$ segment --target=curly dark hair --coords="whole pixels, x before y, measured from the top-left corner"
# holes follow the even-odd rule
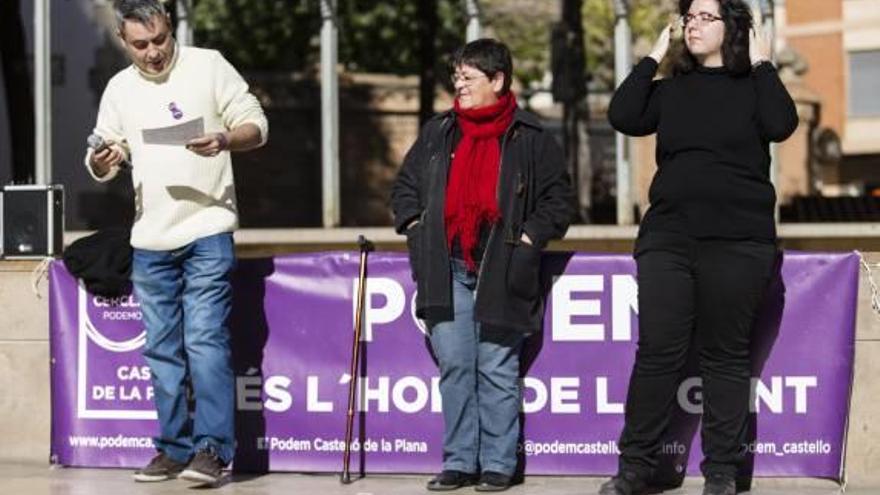
[[[725,31],[721,49],[723,64],[728,71],[735,75],[744,75],[750,73],[751,65],[749,54],[749,33],[753,24],[753,20],[750,8],[744,0],[716,0],[719,6],[719,13],[724,23]],[[683,42],[671,55],[673,63],[673,74],[679,74],[691,72],[698,66],[698,62]],[[682,16],[687,14],[694,0],[679,0],[679,11]]]

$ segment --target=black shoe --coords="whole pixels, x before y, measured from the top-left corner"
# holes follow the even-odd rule
[[[471,486],[476,482],[476,475],[455,470],[444,470],[439,474],[427,483],[426,488],[431,491],[446,491],[455,490],[462,487]]]
[[[629,471],[625,471],[620,473],[601,485],[599,490],[598,495],[638,495],[645,492],[647,485],[646,481],[634,473]]]
[[[712,473],[705,476],[705,482],[702,494],[705,495],[736,495],[736,482],[735,478],[726,474]]]
[[[511,476],[496,472],[490,471],[484,471],[481,475],[475,490],[482,492],[494,492],[507,490],[511,486],[512,482]]]
[[[222,477],[222,473],[226,463],[223,462],[216,453],[211,450],[205,450],[197,452],[187,467],[180,473],[179,478],[192,482],[213,485],[218,483]]]
[[[159,452],[145,467],[136,471],[133,475],[134,480],[140,482],[155,482],[168,480],[176,478],[186,467],[186,463],[180,463],[173,460],[162,452]]]

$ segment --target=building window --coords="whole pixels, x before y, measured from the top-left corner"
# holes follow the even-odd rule
[[[880,50],[872,50],[868,51],[854,51],[849,53],[849,78],[848,105],[850,117],[880,117],[880,96],[878,96],[878,88],[880,88]]]

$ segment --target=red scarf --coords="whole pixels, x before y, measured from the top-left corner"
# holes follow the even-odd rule
[[[454,152],[446,191],[445,220],[447,241],[451,249],[457,237],[468,269],[473,271],[477,268],[472,254],[478,242],[481,227],[485,224],[493,225],[500,217],[496,194],[500,162],[500,151],[499,138],[510,126],[516,106],[516,101],[511,92],[507,92],[493,105],[472,109],[461,109],[457,98],[454,103],[454,110],[462,136]]]

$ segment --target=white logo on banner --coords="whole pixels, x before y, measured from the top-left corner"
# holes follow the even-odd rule
[[[634,276],[627,274],[608,275],[564,275],[553,277],[551,305],[552,322],[551,339],[555,342],[627,342],[633,339],[633,316],[638,314],[638,286]],[[400,282],[388,277],[368,277],[366,282],[363,313],[362,342],[372,342],[374,326],[391,323],[403,316],[407,302],[403,286]],[[409,312],[412,322],[422,334],[428,335],[425,322],[416,316],[416,291],[409,300]],[[352,313],[354,319],[357,315],[357,304],[358,278],[352,278]],[[603,293],[610,304],[610,308],[603,307]],[[610,283],[610,288],[606,284],[606,278]],[[610,295],[604,293],[610,289]]]
[[[78,376],[77,399],[77,417],[83,419],[157,419],[156,410],[120,410],[88,409],[88,387],[87,381],[89,360],[88,355],[89,341],[108,352],[122,353],[134,351],[142,347],[146,341],[146,331],[142,330],[138,335],[128,340],[120,341],[115,341],[102,334],[92,322],[88,312],[88,303],[89,295],[84,286],[80,281],[78,288]]]
[[[429,337],[427,330],[425,321],[417,317],[416,312],[416,301],[418,293],[417,291],[413,293],[411,300],[411,316],[413,321],[422,334]]]
[[[553,318],[552,337],[553,342],[603,342],[607,341],[624,342],[632,340],[632,315],[638,313],[638,285],[633,275],[611,275],[611,313],[610,336],[608,335],[607,314],[608,308],[603,309],[601,296],[607,289],[605,283],[607,275],[564,275],[554,277],[552,289],[552,314]],[[588,318],[594,323],[580,323],[573,321],[574,317]],[[581,297],[574,296],[581,293]]]
[[[363,332],[360,340],[371,343],[373,339],[373,326],[389,323],[394,321],[403,314],[406,300],[403,288],[400,283],[393,279],[385,277],[367,277],[366,282],[363,313]],[[358,279],[353,279],[353,301],[352,310],[354,319],[357,315]],[[385,300],[382,305],[373,307],[373,301],[375,295]]]

